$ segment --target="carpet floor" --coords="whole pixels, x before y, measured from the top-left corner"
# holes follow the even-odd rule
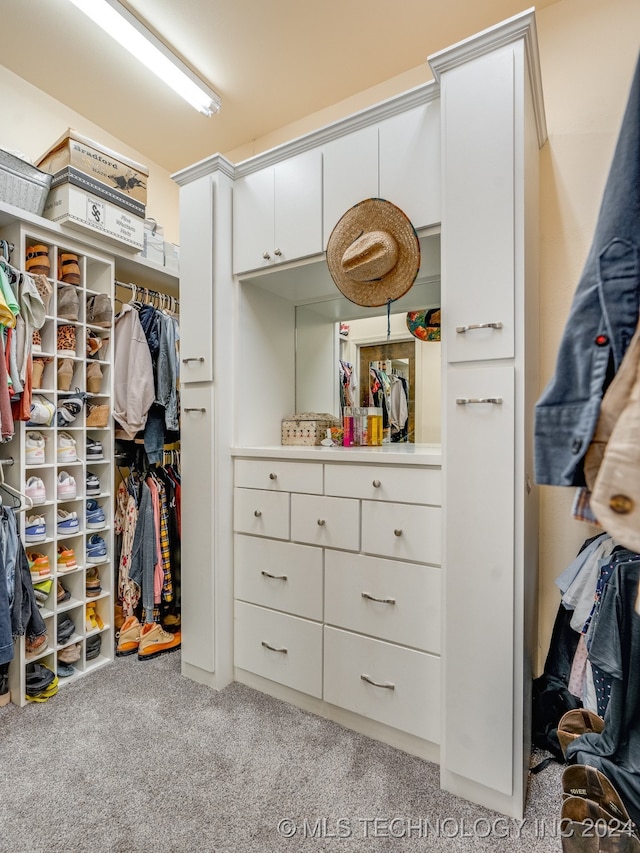
[[[439,790],[439,768],[237,683],[217,692],[181,677],[179,651],[151,661],[139,662],[135,656],[122,659],[62,688],[48,703],[0,708],[0,851],[14,853],[294,853],[312,851],[335,853],[379,853],[413,851],[547,853],[561,851],[559,825],[561,766],[553,763],[531,779],[525,821],[512,820]]]

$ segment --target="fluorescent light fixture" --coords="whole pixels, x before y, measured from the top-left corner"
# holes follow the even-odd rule
[[[204,83],[117,0],[70,0],[73,4],[90,18],[196,109],[208,116],[219,111],[221,104],[220,97]]]

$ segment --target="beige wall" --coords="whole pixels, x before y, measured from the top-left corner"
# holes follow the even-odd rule
[[[577,281],[589,248],[606,177],[639,48],[640,10],[639,0],[562,0],[536,13],[549,139],[541,154],[541,308],[540,370],[543,384],[553,374],[557,349]],[[0,67],[0,89],[3,95],[3,121],[0,144],[22,150],[35,159],[69,126],[151,167],[148,212],[165,226],[166,239],[178,242],[178,190],[166,172],[102,130]],[[559,598],[554,580],[594,529],[569,517],[573,490],[543,487],[540,538],[540,625],[539,666],[543,663]],[[432,78],[427,64],[233,151],[225,154],[234,163],[359,110]]]

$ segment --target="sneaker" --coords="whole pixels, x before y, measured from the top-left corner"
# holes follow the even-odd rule
[[[58,396],[57,422],[58,426],[64,427],[74,422],[82,410],[87,395],[78,388],[72,393]]]
[[[57,354],[63,356],[76,356],[76,329],[74,325],[68,324],[62,324],[57,327]]]
[[[104,528],[106,524],[106,520],[104,512],[101,506],[94,500],[88,500],[86,504],[86,525],[87,529],[92,529],[96,530]]]
[[[86,478],[86,495],[90,496],[99,495],[101,492],[101,486],[99,478],[96,475],[89,471],[87,471]]]
[[[62,471],[58,474],[57,481],[57,496],[59,500],[71,500],[75,498],[77,493],[76,482],[73,476],[71,476],[67,471]]]
[[[35,543],[45,541],[47,537],[45,519],[41,516],[31,516],[26,518],[25,527],[25,542],[30,543]]]
[[[72,535],[79,532],[80,529],[78,517],[76,512],[68,512],[62,509],[58,509],[57,514],[57,526],[58,534],[63,535]]]
[[[50,593],[53,583],[53,579],[51,578],[33,583],[34,594],[36,599],[37,606],[42,607],[46,601]]]
[[[25,450],[25,459],[27,465],[40,465],[45,463],[45,440],[41,432],[31,431],[26,433]]]
[[[60,604],[70,600],[71,596],[70,591],[65,588],[59,579],[57,582],[56,593],[57,602]]]
[[[148,660],[165,653],[173,651],[180,648],[181,644],[181,633],[173,634],[164,631],[159,623],[147,623],[141,628],[140,640],[138,650],[138,660]]]
[[[86,458],[87,462],[94,460],[101,460],[104,458],[103,453],[103,447],[101,442],[87,436],[86,443]]]
[[[66,573],[74,570],[78,567],[73,548],[69,548],[63,544],[58,545],[57,558],[57,573]]]
[[[77,461],[76,441],[68,432],[59,432],[57,439],[57,457],[58,463],[67,463]]]
[[[30,407],[29,421],[27,422],[27,426],[41,426],[48,427],[52,425],[56,409],[52,402],[43,396],[37,395],[33,395]]]
[[[45,503],[47,499],[44,483],[40,478],[33,476],[26,481],[25,493],[32,501],[34,505],[40,505]]]
[[[139,647],[141,632],[141,624],[135,615],[131,615],[126,618],[119,631],[116,635],[117,639],[116,656],[127,656],[136,653]]]
[[[93,534],[87,541],[87,562],[92,563],[99,563],[105,561],[107,556],[107,548],[104,539],[97,534]]]
[[[37,552],[28,552],[27,557],[32,581],[37,582],[48,579],[51,575],[49,559],[47,555]]]

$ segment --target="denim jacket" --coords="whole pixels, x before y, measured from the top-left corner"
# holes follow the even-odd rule
[[[555,373],[536,404],[534,449],[536,482],[541,485],[584,486],[583,460],[595,430],[603,394],[617,371],[637,325],[640,306],[640,61],[639,57],[605,189],[592,244],[574,296],[558,353]]]

